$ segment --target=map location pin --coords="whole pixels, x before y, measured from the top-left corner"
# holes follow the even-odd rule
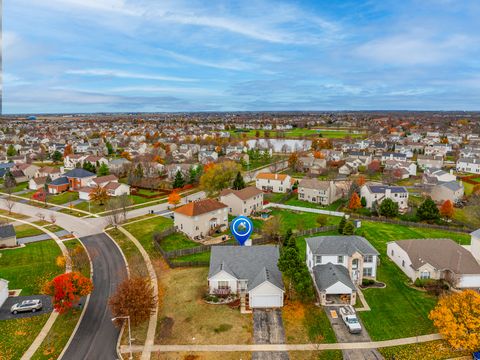
[[[252,221],[248,218],[244,216],[238,216],[231,222],[230,227],[232,233],[235,238],[240,245],[244,245],[249,238],[253,230],[253,225]]]

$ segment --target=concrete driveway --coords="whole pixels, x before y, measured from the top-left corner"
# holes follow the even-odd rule
[[[51,297],[46,295],[32,295],[30,296],[26,296],[8,297],[4,304],[0,309],[0,320],[5,320],[31,317],[49,313],[53,310],[51,299]],[[43,307],[41,310],[34,312],[29,312],[19,313],[15,315],[10,313],[10,308],[15,304],[21,302],[25,300],[31,300],[34,299],[39,299],[42,301]]]
[[[280,309],[255,309],[253,312],[253,320],[254,342],[256,344],[285,344],[285,333],[283,325],[282,314]],[[252,360],[289,360],[288,352],[252,352]]]
[[[362,332],[358,334],[351,334],[341,318],[339,311],[340,307],[334,306],[329,306],[324,308],[337,338],[337,342],[341,343],[354,342],[370,342],[371,338],[362,323]],[[376,349],[359,349],[357,350],[343,350],[343,354],[344,360],[377,360],[384,359]],[[337,315],[337,319],[332,317],[331,311],[336,311]],[[360,317],[359,320],[361,322]]]

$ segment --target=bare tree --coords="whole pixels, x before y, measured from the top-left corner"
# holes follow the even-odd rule
[[[45,219],[45,214],[41,213],[37,213],[36,215],[40,220],[44,221]]]
[[[127,219],[128,207],[133,204],[133,202],[129,196],[125,193],[118,197],[118,201],[121,209],[122,210],[123,220],[124,222]]]
[[[56,223],[57,217],[56,219],[56,214],[52,212],[49,217],[51,223],[54,224]]]
[[[8,211],[9,216],[12,212],[13,207],[15,206],[15,202],[11,194],[8,194],[6,198],[4,198],[4,203],[8,210]]]
[[[107,213],[108,215],[106,216],[107,222],[108,225],[112,225],[116,228],[121,221],[122,219],[122,209],[120,205],[119,199],[115,198],[112,198],[107,202],[106,207]]]

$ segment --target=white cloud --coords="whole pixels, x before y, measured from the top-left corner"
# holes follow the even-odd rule
[[[252,65],[245,62],[239,60],[223,61],[216,61],[214,62],[193,57],[177,53],[177,52],[166,50],[162,50],[161,52],[166,55],[174,59],[184,62],[196,65],[215,68],[230,70],[240,71],[245,70],[252,68]]]
[[[192,82],[197,80],[195,79],[178,77],[158,75],[155,75],[138,73],[121,71],[104,69],[81,69],[77,70],[67,70],[66,73],[73,75],[98,76],[112,77],[125,78],[140,79],[155,80],[168,81],[187,82]]]

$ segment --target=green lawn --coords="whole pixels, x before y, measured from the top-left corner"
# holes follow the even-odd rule
[[[1,336],[0,347],[0,359],[20,359],[23,354],[28,348],[38,334],[49,317],[49,313],[28,318],[22,318],[0,321],[0,332]]]
[[[137,238],[142,245],[149,254],[154,257],[158,257],[159,253],[154,249],[153,240],[153,234],[164,230],[172,226],[173,226],[173,220],[169,219],[160,216],[158,217],[152,218],[126,225],[124,228]]]
[[[70,209],[62,209],[58,211],[72,216],[79,217],[83,217],[87,215],[88,214],[83,213]]]
[[[183,262],[198,261],[202,261],[209,262],[211,254],[209,250],[208,252],[204,252],[190,255],[187,255],[171,259],[172,262]]]
[[[60,269],[55,263],[56,257],[62,254],[57,244],[52,240],[38,242],[29,244],[25,247],[0,251],[0,277],[10,281],[9,286],[10,289],[22,289],[21,295],[30,295],[39,293],[43,284],[57,275],[63,273],[64,269]]]
[[[436,303],[437,299],[424,293],[409,287],[407,284],[409,280],[403,273],[386,255],[386,242],[403,239],[428,238],[450,238],[462,244],[467,244],[471,241],[469,234],[450,233],[446,231],[421,228],[411,228],[403,226],[373,222],[363,221],[359,234],[363,234],[380,253],[381,261],[378,270],[377,279],[386,283],[387,287],[383,289],[370,289],[364,290],[365,297],[372,310],[368,312],[361,312],[360,315],[369,333],[373,340],[381,340],[413,336],[435,332],[433,325],[428,318],[428,313]]]
[[[71,201],[73,201],[78,200],[79,196],[78,192],[64,192],[57,195],[52,195],[48,196],[47,201],[47,202],[52,203],[58,205],[63,205],[68,206]]]
[[[171,251],[181,249],[191,248],[198,247],[200,244],[189,239],[185,234],[181,233],[174,233],[162,239],[161,244],[162,249],[166,251]]]
[[[480,226],[480,218],[478,215],[480,212],[480,206],[467,206],[463,208],[455,208],[453,219],[458,221],[472,226],[475,228],[479,228]]]
[[[281,233],[286,233],[287,229],[298,230],[304,230],[317,227],[319,226],[316,220],[320,215],[320,214],[304,212],[298,212],[289,210],[272,208],[271,215],[280,217],[280,224]],[[340,223],[340,217],[328,216],[328,221],[327,225],[334,225]]]
[[[19,183],[13,188],[12,193],[18,192],[24,190],[28,188],[28,182],[22,182],[24,183]]]
[[[297,206],[311,208],[323,209],[325,210],[336,211],[346,202],[344,199],[340,199],[336,201],[329,205],[325,206],[300,200],[298,198],[294,197],[286,201],[284,204],[293,206]]]
[[[75,209],[81,210],[93,213],[98,213],[106,211],[106,206],[105,204],[101,205],[99,205],[99,203],[91,201],[85,201],[75,205],[74,208]],[[89,205],[90,202],[90,207]]]
[[[45,233],[41,230],[33,226],[26,224],[21,224],[23,225],[19,225],[15,226],[15,230],[17,237],[18,238],[22,238],[27,237],[41,235]]]

